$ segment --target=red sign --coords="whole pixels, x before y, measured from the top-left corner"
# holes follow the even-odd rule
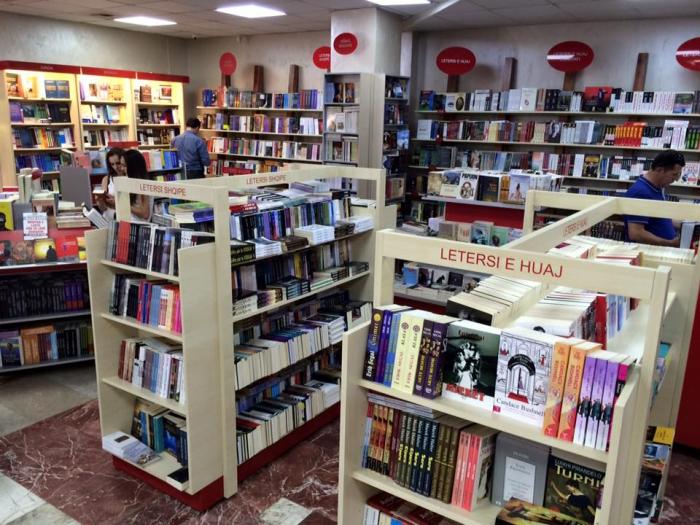
[[[582,70],[589,66],[593,61],[594,57],[594,53],[591,47],[582,42],[576,41],[566,41],[557,44],[549,50],[547,57],[547,61],[553,68],[563,72],[574,72]]]
[[[344,55],[348,55],[353,53],[357,49],[358,45],[358,39],[354,34],[350,33],[342,33],[334,39],[333,45],[335,50],[338,54]]]
[[[55,64],[14,61],[2,61],[0,64],[0,69],[12,69],[34,71],[39,71],[63,73],[80,74],[80,67],[78,66]]]
[[[223,75],[232,75],[235,71],[237,67],[237,62],[236,58],[234,54],[230,52],[226,52],[221,55],[219,60],[219,64],[220,70]]]
[[[323,70],[330,70],[331,50],[330,46],[321,46],[314,51],[313,56],[313,62],[316,67]]]
[[[471,71],[476,66],[476,57],[472,51],[463,47],[449,47],[441,51],[436,58],[436,64],[439,70],[448,75],[463,75]]]
[[[116,69],[110,69],[90,67],[81,67],[81,72],[85,75],[106,76],[124,78],[128,78],[132,79],[136,78],[136,72],[132,71]]]
[[[147,72],[136,72],[137,79],[146,80],[163,81],[178,82],[185,83],[189,83],[189,76],[166,74],[155,73]]]
[[[676,59],[682,67],[695,71],[700,71],[700,37],[696,37],[685,42],[679,46],[676,52]]]

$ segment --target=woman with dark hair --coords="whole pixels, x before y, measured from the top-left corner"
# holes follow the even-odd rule
[[[124,159],[124,151],[120,148],[113,148],[108,151],[106,158],[108,170],[108,175],[104,176],[101,182],[103,194],[97,197],[98,207],[106,218],[113,219],[114,215],[115,202],[114,197],[114,177],[122,176],[126,176],[126,167]]]
[[[126,175],[131,178],[142,179],[148,179],[148,171],[145,159],[139,150],[127,150],[124,155],[126,170]],[[150,199],[144,195],[131,194],[130,196],[132,220],[140,220],[145,221],[149,220],[151,213],[151,204]]]

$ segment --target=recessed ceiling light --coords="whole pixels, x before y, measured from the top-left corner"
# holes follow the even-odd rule
[[[414,5],[418,5],[431,4],[430,0],[367,0],[371,3],[382,6],[399,6]]]
[[[243,5],[236,5],[220,7],[215,10],[218,12],[248,18],[261,18],[279,16],[283,16],[287,14],[280,10],[275,9],[254,4],[245,4]]]
[[[151,27],[166,26],[173,25],[177,23],[169,20],[145,16],[132,16],[130,17],[115,18],[114,21],[117,22],[130,24]]]

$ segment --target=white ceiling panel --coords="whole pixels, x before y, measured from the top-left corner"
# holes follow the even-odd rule
[[[551,23],[556,22],[564,22],[571,19],[571,15],[563,11],[559,8],[551,5],[542,5],[526,7],[514,7],[507,9],[496,9],[492,11],[517,24]]]
[[[485,8],[492,9],[515,8],[543,5],[551,5],[550,0],[470,0],[475,4]]]

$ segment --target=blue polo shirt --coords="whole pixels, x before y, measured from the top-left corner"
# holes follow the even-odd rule
[[[625,229],[625,240],[629,242],[628,223],[635,223],[644,224],[645,230],[663,239],[672,240],[676,237],[677,233],[675,228],[671,219],[665,218],[655,218],[643,216],[635,216],[627,215],[624,217]],[[651,200],[666,201],[666,196],[664,190],[656,186],[641,175],[632,186],[626,191],[625,197]]]

